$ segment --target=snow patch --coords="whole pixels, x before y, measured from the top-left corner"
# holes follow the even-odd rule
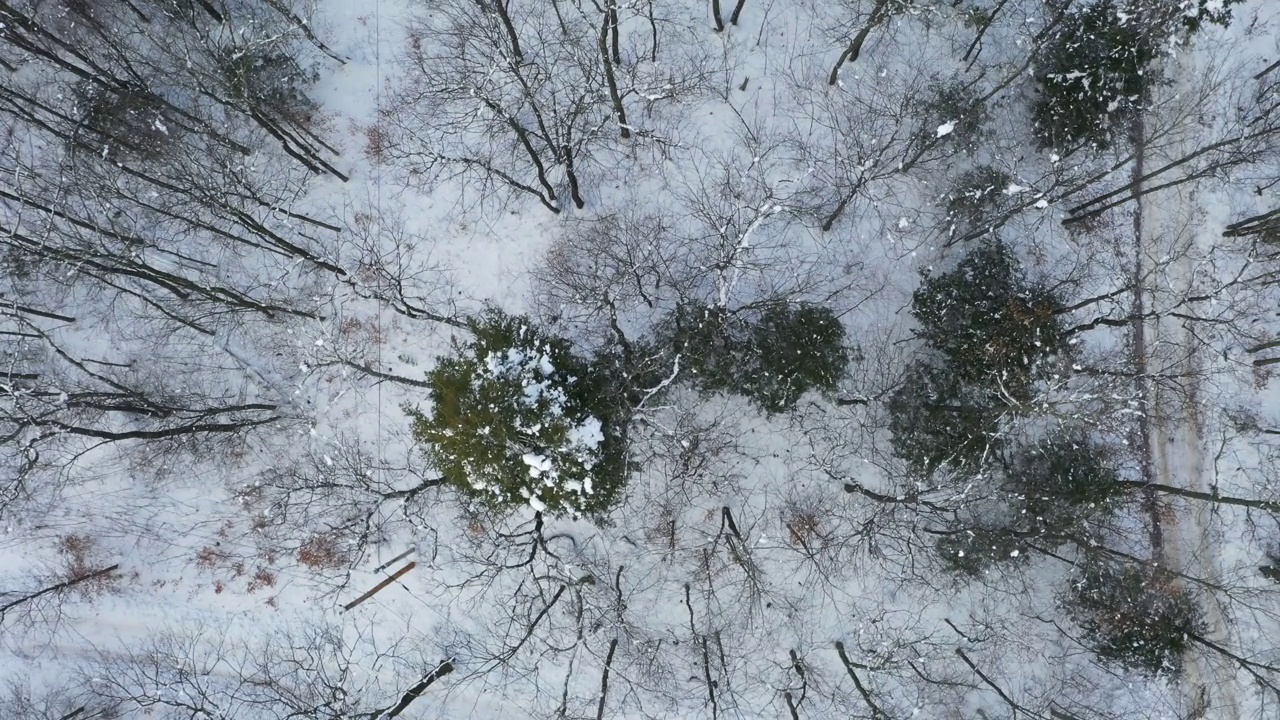
[[[548,458],[542,455],[534,453],[525,453],[522,457],[523,462],[529,466],[529,473],[531,477],[538,477],[545,473],[551,472],[552,468],[552,461]]]
[[[570,429],[568,433],[568,442],[571,447],[592,450],[596,449],[602,444],[604,439],[601,420],[593,416],[588,416],[581,424]]]

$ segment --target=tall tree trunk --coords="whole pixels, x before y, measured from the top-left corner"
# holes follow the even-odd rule
[[[494,6],[504,28],[510,42],[514,58],[517,63],[523,62],[523,56],[516,31],[509,15],[507,7],[503,0],[494,0]]]
[[[877,4],[873,10],[865,26],[854,36],[849,45],[841,55],[833,67],[829,75],[828,82],[829,86],[834,86],[838,81],[838,73],[841,66],[847,62],[853,62],[858,59],[863,45],[871,30],[883,22],[887,13],[887,6],[888,0],[878,0]]]
[[[621,138],[626,139],[630,138],[630,131],[628,127],[623,104],[617,85],[614,68],[609,51],[609,32],[612,24],[610,20],[611,15],[616,12],[616,0],[609,0],[608,8],[603,15],[598,44],[605,72],[608,87],[616,118],[619,124]]]
[[[563,146],[563,153],[565,164],[566,175],[570,186],[571,197],[575,205],[578,209],[582,209],[585,204],[581,196],[579,183],[574,166],[573,161],[572,148],[568,145]]]
[[[613,63],[615,67],[621,66],[622,61],[620,56],[619,27],[619,21],[616,0],[612,0],[607,6],[609,20],[611,27],[611,47]]]
[[[651,62],[656,63],[658,58],[659,40],[659,36],[656,22],[656,18],[653,11],[653,0],[649,0],[647,7],[648,8],[647,15],[651,30],[651,51],[650,56]]]

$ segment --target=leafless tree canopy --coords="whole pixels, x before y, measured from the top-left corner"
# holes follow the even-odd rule
[[[1273,374],[1280,357],[1280,121],[1275,8],[1261,0],[850,0],[827,2],[596,0],[416,0],[401,4],[300,0],[0,0],[0,683],[0,716],[66,720],[122,718],[737,718],[1266,719],[1280,707],[1280,418]],[[556,484],[564,448],[597,447],[606,435],[626,451],[616,503],[590,515],[562,517],[539,500],[537,483]],[[456,469],[513,465],[526,493],[497,508]],[[430,418],[438,449],[464,431],[474,454],[449,466],[427,450],[417,419]],[[589,417],[547,440],[567,392],[590,386]],[[477,350],[497,309],[519,319],[506,346]],[[572,358],[581,372],[563,379],[550,358]]]

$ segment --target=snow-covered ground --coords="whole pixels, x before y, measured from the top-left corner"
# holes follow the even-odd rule
[[[0,619],[0,675],[21,689],[0,704],[3,717],[412,718],[839,718],[1268,719],[1280,708],[1280,586],[1257,571],[1279,540],[1275,438],[1280,396],[1247,347],[1277,333],[1271,257],[1221,237],[1226,223],[1275,208],[1277,157],[1268,145],[1244,162],[1137,198],[1084,226],[1062,227],[1076,205],[1236,133],[1261,81],[1249,78],[1279,57],[1277,8],[1265,0],[1237,4],[1231,27],[1208,26],[1155,63],[1165,74],[1144,115],[1142,143],[1064,157],[1034,144],[1028,108],[1036,93],[1028,54],[1062,2],[717,2],[727,27],[717,32],[707,2],[332,1],[288,3],[341,62],[317,52],[316,121],[341,173],[309,176],[270,213],[275,230],[304,237],[344,273],[302,271],[296,259],[205,261],[214,276],[309,311],[222,321],[213,333],[123,325],[132,307],[83,290],[39,296],[80,319],[55,332],[73,355],[150,367],[152,385],[271,405],[282,420],[224,442],[98,444],[79,436],[38,463],[40,485],[0,507],[0,605],[118,563],[118,571],[13,605]],[[1202,610],[1203,640],[1190,643],[1181,676],[1148,676],[1099,661],[1061,606],[1086,553],[1050,544],[972,575],[949,571],[934,549],[940,529],[999,498],[978,479],[959,483],[920,477],[890,451],[887,402],[919,348],[909,310],[922,270],[948,271],[974,242],[945,210],[956,179],[979,165],[1001,170],[999,232],[1028,270],[1083,305],[1066,315],[1072,326],[1108,319],[1081,335],[1081,375],[1049,386],[1027,404],[1130,443],[1117,462],[1124,478],[1167,487],[1149,504],[1138,490],[1089,537],[1141,564],[1168,567]],[[487,511],[444,485],[415,440],[409,409],[429,407],[425,372],[471,337],[463,322],[489,305],[528,315],[587,355],[644,336],[683,303],[747,310],[780,299],[830,307],[842,320],[857,355],[834,397],[807,394],[792,411],[768,415],[742,396],[698,394],[676,371],[639,404],[629,430],[633,469],[621,503],[603,519],[551,518],[536,495],[515,512]],[[556,131],[542,158],[575,148],[540,177],[521,149],[530,141],[503,130],[507,112]],[[959,81],[985,99],[984,127],[975,131],[937,93]],[[487,55],[436,57],[441,48],[504,46],[521,36],[523,65]],[[545,358],[510,356],[488,370],[548,379]],[[273,146],[257,151],[253,171],[284,178],[289,161]],[[1134,277],[1144,299],[1139,371],[1131,343]],[[600,420],[588,415],[569,431],[582,449],[600,444]],[[606,66],[623,82],[626,124],[604,94]],[[858,58],[832,68],[862,28],[870,27]],[[1165,184],[1203,166],[1192,162],[1137,186]],[[552,472],[546,455],[525,452],[533,476]],[[5,204],[0,232],[32,218]],[[1011,435],[1041,423],[1029,412],[1008,422]],[[447,37],[439,28],[485,28],[474,38]]]

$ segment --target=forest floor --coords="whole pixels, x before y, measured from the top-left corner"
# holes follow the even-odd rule
[[[1186,298],[1194,296],[1203,269],[1199,263],[1209,254],[1218,235],[1190,188],[1181,186],[1145,194],[1141,183],[1134,187],[1135,256],[1147,301],[1141,335],[1144,344],[1149,436],[1146,446],[1154,483],[1207,495],[1217,490],[1210,472],[1209,447],[1204,432],[1207,373],[1213,372],[1214,358],[1204,356],[1211,348],[1184,317],[1198,311]],[[1222,521],[1212,503],[1188,503],[1179,498],[1163,496],[1154,502],[1153,531],[1160,539],[1158,559],[1175,571],[1215,583],[1225,577],[1222,555]],[[1239,720],[1235,669],[1192,644],[1181,681],[1187,719],[1212,718]],[[1162,143],[1155,150],[1144,140],[1135,146],[1134,178],[1196,150],[1183,139]],[[1211,601],[1204,606],[1205,637],[1226,646],[1230,627],[1219,603]],[[1173,89],[1182,90],[1187,83],[1184,77]],[[1189,583],[1184,583],[1190,593],[1197,589]],[[1155,92],[1173,92],[1168,87]]]

